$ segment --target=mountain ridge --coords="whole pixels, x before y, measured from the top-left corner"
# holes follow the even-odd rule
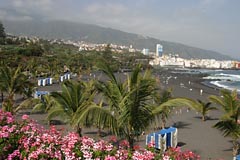
[[[94,43],[112,43],[120,45],[133,45],[133,47],[139,49],[148,48],[152,51],[155,51],[155,46],[159,43],[163,45],[163,54],[170,54],[168,53],[177,54],[183,58],[189,59],[193,58],[206,59],[230,60],[234,58],[222,54],[217,52],[194,47],[179,43],[166,41],[150,37],[146,37],[138,34],[130,33],[110,28],[107,28],[91,24],[79,23],[72,22],[59,20],[49,21],[38,21],[34,20],[24,21],[8,21],[4,20],[3,23],[6,32],[16,35],[37,36],[42,38],[51,39],[57,38],[58,39],[67,39],[83,41]]]

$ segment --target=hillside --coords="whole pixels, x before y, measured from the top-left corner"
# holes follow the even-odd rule
[[[5,28],[6,32],[12,34],[17,35],[38,36],[42,38],[46,38],[50,39],[55,38],[61,39],[82,40],[87,42],[100,43],[113,43],[123,45],[133,45],[133,47],[139,49],[148,48],[152,51],[155,51],[155,47],[157,43],[162,44],[164,49],[164,54],[170,54],[168,53],[178,54],[182,57],[187,59],[194,58],[214,58],[220,60],[226,60],[232,59],[231,57],[212,51],[197,48],[177,43],[159,40],[154,38],[148,37],[144,37],[140,35],[125,32],[109,28],[99,27],[101,26],[92,25],[81,23],[76,23],[64,21],[3,21]]]

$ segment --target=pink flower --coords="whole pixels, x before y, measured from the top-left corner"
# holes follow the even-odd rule
[[[106,159],[104,160],[117,160],[115,156],[106,155],[108,156],[104,158]]]
[[[130,151],[128,141],[124,140],[120,142],[120,147],[118,148],[111,143],[103,140],[97,141],[91,138],[87,137],[79,137],[78,133],[71,132],[64,136],[53,126],[49,129],[45,129],[37,124],[30,120],[28,115],[23,115],[22,119],[28,121],[20,122],[18,121],[14,122],[14,118],[10,112],[4,112],[0,110],[0,136],[4,141],[2,147],[0,144],[0,152],[5,151],[9,154],[5,155],[8,160],[19,159],[27,160],[28,159],[59,159],[76,160],[85,159],[89,160],[94,158],[97,160],[103,159],[108,160],[125,160],[129,159],[138,160],[148,160],[157,159],[156,155],[159,156],[164,160],[168,160],[172,159],[177,160],[184,160],[193,159],[198,160],[201,158],[191,151],[186,151],[182,152],[180,148],[170,148],[162,155],[157,155],[158,153],[153,152],[145,149],[142,149],[138,146],[134,146],[134,151]],[[111,142],[118,140],[113,135]],[[155,147],[153,142],[151,147]]]
[[[170,160],[170,157],[168,155],[164,155],[163,158],[163,160]]]
[[[29,119],[29,116],[25,114],[22,116],[22,120],[26,120]]]
[[[155,143],[153,141],[149,143],[148,144],[149,149],[150,148],[154,148],[155,147]]]
[[[110,142],[117,142],[117,137],[115,136],[111,136],[109,139]]]
[[[7,123],[9,124],[14,122],[14,118],[12,116],[8,116],[7,119]]]
[[[122,140],[120,143],[120,147],[125,147],[129,148],[129,142],[126,140]]]

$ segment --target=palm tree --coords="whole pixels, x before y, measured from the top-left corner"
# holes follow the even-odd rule
[[[35,79],[36,75],[37,64],[38,66],[37,61],[34,56],[33,58],[32,58],[27,61],[26,68],[26,70],[29,71],[29,72],[32,78],[33,76]]]
[[[84,110],[80,117],[78,117],[78,121],[90,121],[94,124],[98,126],[107,127],[116,135],[121,137],[127,139],[129,143],[131,148],[133,149],[134,141],[139,135],[141,133],[154,122],[160,118],[166,119],[169,113],[173,107],[186,106],[186,105],[191,107],[192,101],[185,98],[181,98],[171,99],[171,91],[169,90],[163,91],[162,96],[158,97],[156,99],[158,88],[156,84],[156,80],[151,74],[150,70],[145,71],[145,73],[141,73],[141,67],[137,66],[127,78],[122,83],[114,74],[110,67],[104,63],[101,63],[98,67],[104,72],[108,79],[105,81],[99,81],[97,87],[99,92],[99,96],[103,96],[103,100],[108,106],[102,106],[102,103],[98,104],[94,103]]]
[[[34,106],[32,110],[33,114],[35,112],[42,112],[47,113],[55,104],[51,96],[47,94],[45,95],[44,95],[40,98],[42,99],[36,99],[38,100],[37,103],[34,103]]]
[[[205,121],[206,119],[207,114],[210,112],[210,111],[218,109],[215,107],[211,106],[211,102],[204,103],[204,102],[200,100],[196,100],[193,106],[193,107],[197,112],[201,113],[202,117],[202,121]]]
[[[139,134],[143,132],[146,128],[153,121],[153,116],[151,111],[153,107],[153,97],[156,90],[154,78],[151,76],[150,71],[147,71],[142,75],[140,66],[136,67],[129,77],[123,83],[117,79],[108,65],[102,64],[99,68],[108,76],[108,80],[104,82],[99,82],[98,88],[101,94],[103,95],[108,106],[103,108],[101,105],[94,104],[87,108],[84,112],[80,118],[86,120],[91,119],[99,126],[108,127],[116,135],[127,139],[129,143],[131,148],[133,148],[134,140]]]
[[[220,120],[213,126],[223,132],[223,136],[227,137],[225,136],[231,137],[233,144],[233,156],[235,160],[238,153],[239,147],[238,141],[240,137],[240,127],[238,123],[238,121],[240,113],[240,101],[237,97],[237,91],[231,91],[233,92],[226,90],[221,90],[221,95],[220,97],[216,96],[210,96],[209,99],[213,102],[221,106],[223,110],[224,113]]]
[[[4,66],[0,68],[0,87],[1,91],[6,93],[7,94],[5,99],[4,100],[2,105],[4,110],[12,112],[14,111],[15,104],[15,100],[14,98],[15,94],[26,95],[24,96],[30,97],[33,89],[33,85],[28,78],[28,77],[21,72],[21,68],[20,66],[15,70],[8,67],[6,66]]]
[[[237,153],[238,155],[239,145],[238,141],[240,137],[240,128],[239,124],[234,121],[235,120],[230,119],[228,120],[221,120],[214,125],[213,127],[218,129],[222,132],[224,137],[230,137],[232,139],[233,147],[233,159],[236,159]]]
[[[190,107],[191,107],[202,115],[202,121],[206,121],[206,117],[209,112],[213,110],[215,110],[218,108],[211,106],[211,102],[206,102],[206,103],[200,100],[198,100],[194,101],[196,100],[186,99],[190,102],[189,103],[185,105],[190,105]]]
[[[159,104],[159,106],[163,104],[171,99],[172,99],[172,90],[170,89],[166,90],[163,90],[162,93],[158,93],[156,96],[156,97],[155,101],[158,106]],[[162,125],[161,124],[162,128],[164,128],[166,127],[166,122],[173,108],[174,107],[167,106],[163,106],[161,112],[159,112],[160,118]]]
[[[61,117],[68,123],[72,126],[77,127],[77,131],[81,137],[81,133],[82,127],[81,129],[81,124],[85,124],[86,123],[77,120],[77,118],[81,115],[85,108],[87,108],[92,102],[94,98],[95,94],[94,87],[93,87],[94,82],[88,82],[90,83],[82,82],[67,81],[63,83],[62,88],[62,92],[52,92],[50,95],[55,103],[55,105],[54,106],[50,108],[47,119],[50,120],[55,117]]]
[[[217,96],[211,96],[209,97],[210,101],[219,105],[222,109],[224,113],[222,117],[222,119],[233,119],[237,124],[238,117],[239,119],[240,111],[240,101],[237,97],[238,95],[236,90],[231,92],[227,90],[221,90],[221,97]]]

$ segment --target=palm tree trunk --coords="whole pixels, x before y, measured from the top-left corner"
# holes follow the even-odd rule
[[[98,127],[98,136],[101,137],[101,127]]]
[[[2,104],[2,106],[3,110],[9,112],[13,113],[14,98],[14,95],[10,94],[7,98],[6,97]]]
[[[236,159],[237,153],[238,155],[239,146],[238,142],[235,140],[233,140],[233,159]]]
[[[162,114],[161,120],[162,118],[162,126],[161,124],[163,130],[166,126],[166,120],[164,116]]]
[[[128,140],[129,144],[131,150],[133,150],[134,146],[134,137],[130,136],[129,136]]]
[[[202,115],[202,121],[205,121],[206,119],[204,115]]]
[[[78,133],[81,138],[82,136],[82,129],[80,125],[78,125],[77,128],[77,133]]]
[[[1,102],[3,102],[4,98],[3,92],[1,92]]]

